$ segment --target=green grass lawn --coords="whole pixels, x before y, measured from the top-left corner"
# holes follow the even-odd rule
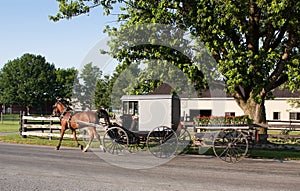
[[[294,150],[273,149],[272,149],[252,149],[248,151],[247,158],[264,159],[268,159],[287,160],[300,160],[300,151]],[[188,154],[198,154],[198,147],[191,147],[187,153]],[[204,153],[201,152],[201,154],[206,155],[214,155],[212,148],[210,148]]]
[[[284,131],[278,130],[268,130],[268,134],[282,134],[283,132]],[[300,131],[291,131],[287,134],[292,135],[300,135]]]
[[[18,132],[20,127],[19,121],[5,121],[1,123],[0,124],[0,132]]]
[[[300,160],[300,151],[294,150],[273,149],[254,149],[249,151],[249,158],[253,158],[262,159],[266,158],[269,159],[288,160]]]
[[[52,140],[48,140],[50,139],[46,137],[39,137],[29,136],[26,138],[22,138],[22,136],[18,134],[9,134],[11,135],[0,136],[0,141],[9,143],[26,144],[43,145],[52,146],[56,146],[58,143],[58,138],[52,138]],[[62,142],[62,146],[71,147],[77,147],[74,140],[73,139],[65,138],[64,138]],[[85,143],[84,142],[79,140],[79,143],[85,145]]]
[[[17,134],[10,134],[2,136],[0,136],[0,141],[9,143],[26,144],[43,145],[52,146],[56,146],[58,143],[58,139],[57,137],[53,137],[50,141],[48,137],[40,137],[28,136],[28,138],[22,138],[22,137],[19,133]],[[15,132],[19,132],[19,130],[20,126],[19,121],[3,121],[3,123],[0,123],[0,133]],[[69,138],[64,138],[62,142],[62,146],[71,147],[77,147],[74,140]],[[71,134],[73,133],[69,130],[68,130],[64,133],[67,134]],[[79,140],[79,143],[85,145],[85,142]],[[55,133],[59,133],[59,131],[55,131]],[[42,132],[40,131],[39,131],[37,132]]]

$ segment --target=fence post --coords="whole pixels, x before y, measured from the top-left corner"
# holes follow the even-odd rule
[[[20,110],[20,121],[19,122],[20,126],[19,131],[21,136],[22,135],[23,127],[22,119],[23,120],[22,112]]]
[[[52,129],[53,121],[50,121],[50,133],[49,140],[52,140],[52,135],[51,137],[53,130]]]
[[[23,117],[25,113],[23,112],[24,113],[20,112],[20,133],[22,137],[23,138],[27,138],[27,136],[26,135],[22,135],[22,132],[26,132],[27,130],[26,126],[25,128],[24,125],[26,122],[23,118]]]

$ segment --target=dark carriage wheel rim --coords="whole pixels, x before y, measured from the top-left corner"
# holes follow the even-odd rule
[[[216,156],[222,160],[226,162],[233,163],[241,161],[246,155],[248,151],[248,141],[246,137],[242,132],[234,130],[224,130],[220,132],[218,137],[214,140],[213,146],[213,150]]]
[[[103,145],[106,151],[107,152],[114,155],[118,155],[122,153],[127,150],[128,146],[128,136],[126,132],[122,129],[118,127],[112,127],[105,132],[103,138]]]
[[[155,128],[150,132],[149,133],[147,137],[147,147],[151,154],[156,157],[161,158],[169,158],[173,156],[176,152],[178,145],[178,139],[176,134],[175,131],[168,127],[164,126],[160,126]]]

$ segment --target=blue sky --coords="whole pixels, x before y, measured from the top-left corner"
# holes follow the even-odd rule
[[[50,21],[48,17],[50,15],[55,15],[58,11],[58,3],[54,0],[1,0],[0,13],[0,21],[1,25],[0,36],[0,68],[10,60],[16,59],[26,53],[30,53],[44,56],[49,63],[55,64],[56,68],[68,68],[73,67],[78,68],[86,55],[100,40],[107,36],[102,32],[106,24],[117,25],[115,17],[108,17],[103,15],[102,6],[95,9],[88,15],[82,15],[69,20],[63,20],[56,22]]]

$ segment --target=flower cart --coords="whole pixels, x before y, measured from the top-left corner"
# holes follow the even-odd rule
[[[233,163],[239,161],[246,156],[249,148],[249,143],[252,143],[253,139],[253,130],[252,120],[247,116],[236,116],[238,117],[230,116],[222,117],[208,116],[198,116],[194,118],[194,125],[195,137],[194,144],[199,146],[199,150],[206,147],[212,147],[215,155],[221,159],[227,162]]]

